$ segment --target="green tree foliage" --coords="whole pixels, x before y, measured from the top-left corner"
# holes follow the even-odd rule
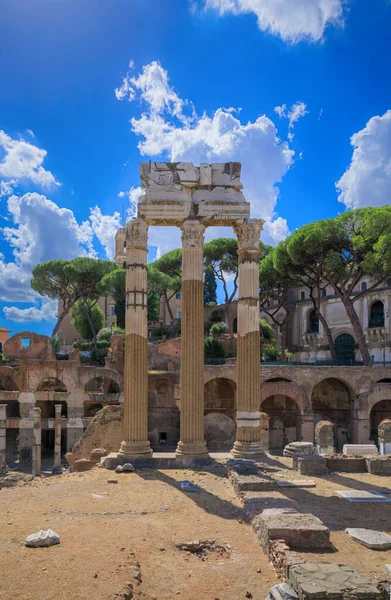
[[[266,319],[261,318],[259,321],[260,325],[260,331],[261,339],[265,340],[267,342],[272,343],[270,342],[275,342],[275,332],[272,326],[268,323]]]
[[[206,267],[204,278],[204,305],[206,306],[217,303],[217,284],[215,276],[212,269]]]
[[[223,359],[225,356],[224,347],[220,340],[216,339],[212,337],[207,337],[204,341],[204,353],[205,359]]]
[[[71,313],[72,323],[82,339],[87,340],[95,340],[97,332],[103,328],[105,323],[104,313],[103,312],[95,301],[91,300],[84,301],[78,300],[72,308]],[[85,309],[85,304],[88,304],[89,308],[89,317]]]
[[[123,330],[125,327],[125,305],[126,269],[122,268],[116,268],[116,269],[106,274],[102,279],[98,285],[98,288],[101,293],[106,296],[111,296],[114,300],[114,307],[117,326]]]
[[[371,359],[361,324],[354,305],[360,299],[372,291],[391,274],[391,252],[389,248],[391,237],[391,205],[375,208],[366,208],[349,211],[335,218],[308,224],[296,231],[282,244],[277,247],[276,256],[276,268],[281,271],[287,268],[287,260],[309,277],[315,277],[331,286],[335,294],[343,303],[351,323],[365,365],[371,365]],[[357,287],[365,274],[372,277],[371,285],[357,293]]]
[[[72,261],[58,260],[54,260],[36,265],[33,269],[32,274],[31,285],[32,289],[41,295],[60,300],[60,313],[52,333],[52,337],[56,336],[63,320],[78,299],[78,293],[73,288],[70,283],[68,272],[65,268]]]
[[[118,333],[125,333],[124,329],[122,329],[118,327],[104,327],[98,332],[97,337],[97,346],[100,347],[99,344],[100,342],[104,341],[109,343],[113,334]]]
[[[221,321],[222,322],[213,323],[210,329],[210,334],[212,337],[216,337],[220,335],[221,334],[228,332],[229,329],[227,324],[225,322]]]
[[[172,322],[174,318],[170,304],[170,300],[181,290],[182,264],[182,254],[181,249],[175,249],[168,252],[152,263],[148,266],[149,288],[163,298],[167,310]]]

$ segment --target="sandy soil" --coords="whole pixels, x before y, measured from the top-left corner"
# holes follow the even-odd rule
[[[257,542],[239,501],[225,475],[224,469],[218,467],[207,472],[146,470],[133,474],[114,475],[118,483],[108,485],[107,481],[113,474],[97,467],[92,472],[40,479],[20,487],[0,490],[0,600],[113,600],[131,578],[135,559],[141,564],[142,583],[135,585],[135,597],[147,600],[171,600],[176,597],[188,600],[240,600],[250,596],[256,600],[265,600],[269,588],[277,583],[277,578]],[[304,489],[281,488],[279,492],[258,493],[263,499],[261,508],[291,506],[303,512],[310,512],[319,517],[330,529],[335,552],[323,554],[301,554],[309,560],[322,560],[348,564],[363,572],[371,572],[383,577],[385,563],[391,563],[391,551],[379,552],[367,549],[352,541],[345,532],[345,527],[362,527],[391,532],[391,504],[351,503],[335,494],[336,489],[391,489],[391,478],[360,474],[341,473],[315,479],[317,487]],[[232,547],[231,556],[210,555],[204,560],[176,549],[176,544],[193,540],[211,539],[228,544]],[[22,545],[26,535],[42,528],[51,528],[61,535],[61,545],[47,549],[27,549]],[[270,462],[281,469],[275,479],[298,479],[303,477],[290,470],[290,459],[274,458]],[[187,479],[201,486],[201,493],[186,493],[180,490],[180,482]]]
[[[227,479],[213,472],[202,474],[185,471],[143,471],[137,474],[118,474],[118,484],[108,484],[107,479],[113,475],[104,469],[96,468],[88,473],[67,475],[38,480],[21,487],[0,490],[0,600],[111,600],[130,579],[133,561],[132,552],[141,566],[142,582],[136,589],[136,598],[171,600],[176,597],[188,600],[242,600],[248,591],[255,600],[264,600],[270,587],[278,581],[259,546],[249,524],[244,522],[240,503]],[[205,561],[176,549],[175,544],[196,539],[214,539],[232,545],[232,555],[226,558],[210,555]],[[62,537],[60,545],[44,549],[27,549],[22,544],[27,534],[50,527]],[[199,493],[183,493],[178,482],[185,479],[198,483],[203,490]],[[95,500],[91,494],[104,496]]]

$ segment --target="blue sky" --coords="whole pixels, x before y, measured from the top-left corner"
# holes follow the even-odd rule
[[[27,329],[49,334],[54,324],[54,304],[34,295],[28,285],[32,267],[39,261],[83,255],[112,257],[114,232],[120,223],[122,211],[133,210],[139,184],[138,163],[151,157],[198,162],[241,160],[245,194],[251,203],[253,215],[267,219],[263,239],[273,244],[307,221],[330,217],[353,207],[388,204],[391,181],[391,35],[391,3],[387,0],[277,0],[273,3],[261,0],[85,0],[0,0],[0,81],[0,323],[14,332]],[[179,244],[178,231],[150,229],[151,253],[163,252]],[[230,230],[208,230],[207,236],[230,235]]]

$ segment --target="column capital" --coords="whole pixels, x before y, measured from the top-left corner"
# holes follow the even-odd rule
[[[126,228],[126,246],[127,248],[147,250],[148,232],[148,223],[144,219],[136,218],[128,222]]]
[[[193,220],[186,220],[181,224],[182,236],[182,248],[203,248],[205,225],[201,221]]]
[[[238,239],[239,245],[239,250],[243,249],[254,250],[259,251],[260,234],[265,220],[259,219],[249,219],[234,223],[233,229]]]
[[[62,406],[61,404],[60,404],[55,404],[55,414],[60,416],[61,418]]]

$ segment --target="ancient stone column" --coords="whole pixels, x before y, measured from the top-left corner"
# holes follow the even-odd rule
[[[4,475],[7,471],[6,462],[6,405],[0,405],[0,475]]]
[[[204,438],[204,323],[203,258],[204,226],[201,222],[194,220],[186,220],[182,226],[182,289],[181,293],[182,305],[181,333],[180,402],[180,439],[176,453],[178,457],[207,457],[208,453]]]
[[[33,428],[33,435],[32,458],[32,475],[37,476],[41,476],[41,409],[37,407],[32,408]]]
[[[19,455],[21,462],[29,462],[32,456],[33,434],[33,421],[31,416],[31,412],[35,403],[35,395],[31,392],[20,392],[18,397],[20,414],[19,429],[19,436],[18,445]]]
[[[237,344],[237,421],[236,439],[232,452],[233,456],[239,458],[253,458],[265,454],[261,444],[260,421],[260,369],[259,292],[259,262],[260,250],[259,245],[261,228],[263,224],[262,220],[249,219],[235,225],[234,229],[237,236],[239,245],[238,254],[239,265],[238,274],[238,315]]]
[[[143,219],[133,219],[127,224],[126,239],[126,328],[124,378],[124,438],[119,451],[120,456],[152,455],[152,451],[148,439],[148,353],[147,330],[147,272],[146,268],[148,225]]]
[[[55,407],[54,433],[54,460],[53,473],[62,473],[61,454],[61,420],[62,404],[56,404]]]

